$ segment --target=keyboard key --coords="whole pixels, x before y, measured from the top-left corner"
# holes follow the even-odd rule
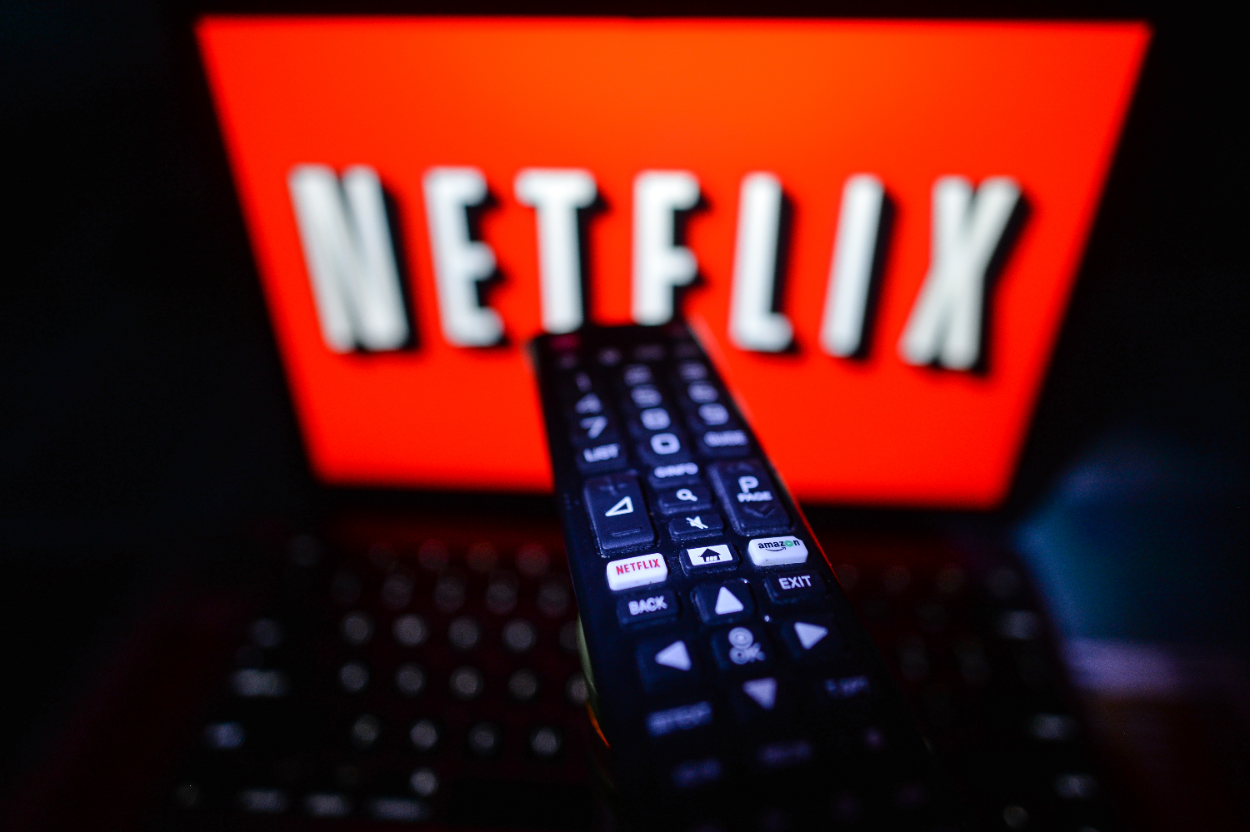
[[[352,646],[359,646],[367,643],[371,638],[374,630],[372,618],[367,613],[356,611],[345,616],[341,623],[341,630],[344,641]]]
[[[423,618],[414,614],[399,616],[393,624],[393,634],[396,642],[405,647],[415,647],[425,642],[428,637],[429,631],[428,626]]]
[[[356,662],[349,662],[341,667],[339,673],[340,686],[348,693],[359,693],[367,686],[369,679],[369,671],[363,664]]]
[[[785,565],[796,565],[805,563],[808,557],[808,550],[803,540],[793,536],[776,537],[752,539],[748,544],[747,553],[752,562],[757,566],[763,567]]]
[[[658,512],[665,515],[712,510],[712,493],[705,485],[695,485],[673,488],[657,489],[655,507]]]
[[[519,702],[529,702],[537,695],[540,684],[538,677],[534,672],[527,669],[519,669],[510,675],[507,681],[507,689],[510,696]]]
[[[558,729],[551,726],[540,726],[531,732],[529,739],[529,746],[534,755],[542,759],[552,759],[557,755],[563,746],[563,738],[561,733]]]
[[[467,738],[467,743],[470,751],[476,755],[484,757],[492,755],[499,751],[503,738],[501,729],[498,725],[488,722],[480,722],[470,727]]]
[[[676,540],[687,540],[708,537],[719,537],[723,535],[724,523],[719,513],[712,511],[706,511],[695,514],[679,515],[669,520],[667,527],[670,535]]]
[[[737,580],[706,584],[695,589],[693,593],[694,602],[702,620],[707,623],[720,624],[749,617],[754,613],[755,605],[752,593],[746,580]]]
[[[470,650],[477,645],[480,635],[480,627],[474,619],[468,616],[462,616],[455,619],[450,623],[448,631],[448,639],[453,648],[464,651]]]
[[[411,727],[409,735],[412,744],[418,751],[429,751],[436,746],[440,738],[440,734],[438,728],[432,720],[422,718]]]
[[[427,804],[418,800],[405,798],[387,797],[372,798],[368,803],[368,812],[374,819],[386,821],[396,821],[417,822],[427,819],[430,815],[430,810]]]
[[[466,666],[455,669],[449,677],[449,687],[451,692],[456,698],[466,701],[476,699],[484,690],[484,678],[481,672],[475,668]]]
[[[790,520],[779,499],[771,479],[761,464],[754,460],[714,463],[709,469],[713,485],[726,511],[735,530],[744,535],[757,535],[772,531],[783,531],[789,527]]]
[[[587,481],[584,488],[584,495],[592,526],[600,549],[606,552],[649,545],[655,541],[655,532],[647,515],[646,506],[640,486],[636,478],[626,475],[597,477]]]
[[[523,619],[514,619],[506,624],[503,630],[502,636],[505,646],[511,651],[517,653],[525,652],[533,647],[537,639],[537,632],[532,623]]]
[[[424,672],[418,665],[407,663],[399,666],[396,671],[396,686],[402,695],[411,697],[419,695],[424,690],[426,683],[426,676]]]
[[[437,775],[431,768],[423,767],[415,770],[410,777],[409,782],[410,786],[415,793],[423,797],[430,797],[438,791],[440,783]]]

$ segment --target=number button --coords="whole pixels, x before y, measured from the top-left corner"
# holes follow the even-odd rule
[[[695,419],[704,426],[711,427],[719,427],[728,424],[730,420],[729,410],[721,403],[706,403],[698,406],[695,411]]]
[[[573,420],[574,427],[571,433],[572,442],[579,447],[618,441],[619,437],[611,419],[606,415],[601,413],[593,415],[582,416]]]
[[[641,384],[650,384],[653,380],[653,375],[650,367],[644,364],[634,364],[625,367],[622,373],[622,379],[625,384],[630,387]]]
[[[660,431],[669,429],[672,425],[672,421],[668,411],[664,408],[660,407],[655,407],[642,410],[639,414],[639,421],[644,429],[648,431]]]
[[[719,393],[715,386],[705,381],[691,383],[687,388],[687,394],[691,400],[698,404],[705,404],[715,402],[720,398]]]
[[[683,437],[675,431],[667,431],[659,433],[655,433],[639,441],[636,446],[640,457],[649,465],[661,465],[678,462],[690,459],[690,452],[686,449]]]
[[[655,540],[655,533],[648,516],[641,488],[636,478],[627,474],[594,478],[587,481],[584,488],[584,494],[593,530],[600,549],[605,552],[621,550],[649,545]]]
[[[663,404],[663,396],[655,386],[650,384],[641,384],[630,389],[629,394],[630,399],[635,406],[639,408],[650,408],[657,407]]]

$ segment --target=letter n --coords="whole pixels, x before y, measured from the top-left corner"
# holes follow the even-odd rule
[[[330,349],[341,354],[359,347],[370,350],[400,349],[408,340],[410,333],[379,178],[373,169],[361,165],[345,170],[341,183],[331,168],[321,165],[298,165],[290,171],[288,181],[323,338]]]

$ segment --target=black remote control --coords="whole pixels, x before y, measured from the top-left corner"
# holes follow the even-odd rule
[[[947,828],[949,815],[920,734],[808,527],[707,356],[684,323],[600,328],[538,338],[533,344],[556,490],[582,627],[582,657],[591,692],[591,715],[604,742],[604,767],[622,811],[638,828],[805,829],[842,828]]]

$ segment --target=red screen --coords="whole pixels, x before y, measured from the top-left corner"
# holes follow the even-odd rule
[[[527,169],[575,169],[591,174],[600,203],[586,221],[579,263],[586,276],[585,320],[612,324],[637,318],[636,191],[641,172],[680,172],[698,183],[699,206],[675,221],[700,277],[674,305],[694,323],[796,497],[819,501],[989,507],[1008,489],[1149,37],[1144,24],[1094,24],[659,20],[214,18],[201,20],[198,35],[309,456],[318,475],[330,483],[531,490],[551,487],[537,400],[523,345],[544,323],[537,211],[518,198],[514,182]],[[336,350],[328,342],[290,184],[292,171],[311,165],[343,177],[357,165],[372,170],[390,202],[389,232],[411,338],[397,348]],[[431,170],[474,170],[492,194],[473,233],[493,254],[501,275],[473,296],[502,323],[503,337],[484,347],[451,343],[423,182]],[[784,345],[751,346],[730,333],[744,224],[745,177],[763,173],[784,195],[785,221],[774,226],[775,304],[755,313],[785,317],[793,334]],[[824,343],[837,247],[849,214],[844,202],[848,181],[865,174],[882,195],[875,236],[846,237],[874,243],[871,302],[861,298],[861,338],[853,355],[834,354]],[[979,269],[984,320],[974,362],[908,353],[904,343],[930,281],[951,299],[928,342],[933,352],[964,328]],[[1009,224],[991,222],[995,188],[1015,196]]]

